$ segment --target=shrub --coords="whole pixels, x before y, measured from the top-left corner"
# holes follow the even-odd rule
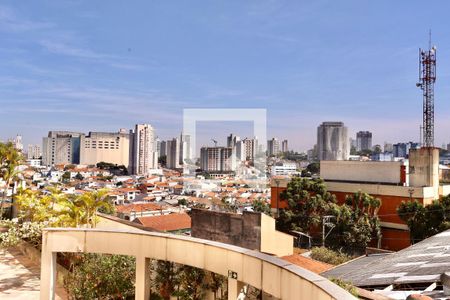
[[[16,246],[19,242],[23,240],[28,242],[34,245],[39,247],[41,243],[42,237],[42,229],[48,225],[44,222],[30,222],[18,223],[17,219],[9,221],[2,221],[1,224],[2,225],[9,228],[8,231],[0,234],[0,246],[5,248],[12,247]]]
[[[315,247],[311,249],[311,258],[322,262],[334,265],[338,265],[348,261],[352,259],[352,257],[344,253],[340,252],[334,251],[325,247]]]
[[[66,278],[64,284],[70,299],[131,299],[134,295],[135,265],[135,259],[132,257],[120,255],[81,254],[74,257],[72,269]]]
[[[347,291],[353,295],[353,296],[358,297],[358,291],[356,287],[351,284],[351,283],[338,278],[330,278],[330,280],[334,283]]]

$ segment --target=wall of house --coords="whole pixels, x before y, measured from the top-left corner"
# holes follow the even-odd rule
[[[190,214],[192,222],[191,235],[193,237],[226,243],[254,250],[260,250],[261,242],[261,213],[245,212],[242,214],[228,213],[211,211],[199,209],[192,209]]]
[[[275,230],[275,219],[264,214],[261,214],[261,246],[260,251],[266,253],[274,254],[278,256],[285,256],[293,254],[293,236]]]

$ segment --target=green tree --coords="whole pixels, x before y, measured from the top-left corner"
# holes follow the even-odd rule
[[[328,242],[335,248],[343,248],[348,250],[349,252],[354,251],[359,252],[363,250],[372,239],[381,239],[381,229],[378,214],[379,207],[381,206],[381,200],[362,192],[358,192],[346,197],[346,203],[343,205],[336,205],[330,206],[330,214],[335,216],[335,223],[336,227],[331,231]]]
[[[314,163],[310,163],[306,168],[306,170],[312,174],[319,174],[320,172],[320,163],[318,162],[312,162]]]
[[[158,159],[158,161],[162,166],[166,166],[167,162],[167,157],[166,155],[162,155],[164,156],[160,156]]]
[[[179,284],[180,280],[180,276],[178,266],[174,263],[166,261],[158,261],[153,265],[153,269],[155,273],[155,277],[153,281],[153,287],[160,296],[165,300],[169,300],[176,290],[176,289]]]
[[[269,204],[263,199],[257,199],[253,201],[252,206],[254,211],[263,213],[269,216],[271,216],[271,209]]]
[[[81,300],[88,299],[129,299],[134,295],[135,267],[135,259],[132,257],[119,255],[83,254],[77,254],[72,260],[71,271],[65,279],[64,285],[71,299]]]
[[[277,221],[277,229],[288,233],[293,230],[301,231],[307,233],[315,226],[319,226],[322,222],[322,218],[328,210],[329,205],[336,202],[335,197],[328,192],[322,180],[320,179],[311,179],[294,177],[288,184],[287,189],[280,194],[280,198],[287,202],[287,208],[283,209],[280,209],[280,215]]]
[[[62,176],[61,179],[63,183],[68,183],[70,181],[71,177],[71,173],[69,171],[65,171]]]
[[[111,209],[112,204],[109,199],[108,192],[106,189],[103,189],[86,193],[79,196],[77,200],[76,200],[84,213],[84,223],[88,225],[89,227],[94,228],[98,221],[97,213],[99,209],[103,209],[107,210]]]
[[[335,196],[329,193],[321,179],[296,178],[292,178],[288,184],[286,190],[281,193],[280,198],[287,202],[287,207],[280,210],[280,215],[277,221],[277,229],[288,233],[294,230],[303,232],[311,235],[320,231],[324,216],[334,216],[332,222],[335,226],[331,231],[326,243],[329,247],[338,249],[342,248],[349,252],[354,251],[361,251],[374,238],[381,238],[378,211],[381,201],[365,193],[359,192],[347,197],[346,203],[339,205],[336,202]]]
[[[85,178],[79,173],[77,173],[74,178],[77,180],[81,181]]]
[[[5,184],[2,190],[2,196],[0,200],[0,219],[3,218],[6,196],[8,190],[17,177],[20,172],[17,168],[23,160],[22,154],[16,149],[15,149],[13,144],[11,142],[7,143],[0,143],[0,177],[5,183]],[[12,194],[14,196],[15,191],[13,189]]]
[[[398,207],[397,212],[400,218],[408,225],[410,232],[411,242],[415,243],[450,228],[450,196],[448,195],[439,200],[434,200],[431,204],[424,206],[416,200],[412,201],[402,202]]]
[[[206,275],[205,270],[185,265],[182,265],[179,270],[180,274],[179,289],[173,294],[181,300],[199,300],[204,299],[205,293],[207,286],[205,280]]]

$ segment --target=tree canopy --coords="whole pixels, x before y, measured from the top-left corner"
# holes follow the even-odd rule
[[[399,216],[408,226],[410,230],[411,243],[417,242],[450,228],[450,195],[448,195],[439,200],[435,200],[429,205],[425,206],[416,200],[414,201],[402,202],[398,207],[397,212]]]
[[[342,205],[337,204],[336,197],[327,191],[325,184],[321,179],[294,178],[289,182],[286,190],[281,193],[280,198],[287,202],[287,207],[280,210],[280,215],[277,221],[277,229],[286,232],[290,232],[294,230],[303,232],[321,239],[321,228],[324,216],[331,216],[331,222],[334,226],[327,238],[327,246],[338,249],[341,248],[350,251],[357,251],[365,248],[372,239],[381,237],[379,219],[377,213],[382,201],[362,192],[358,192],[352,195],[347,196],[346,201]]]

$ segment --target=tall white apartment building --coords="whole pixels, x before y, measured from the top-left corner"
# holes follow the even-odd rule
[[[27,148],[27,159],[38,159],[42,157],[42,155],[41,146],[36,144],[29,144]]]
[[[119,165],[123,165],[127,168],[129,168],[131,163],[130,159],[131,155],[130,140],[130,134],[126,130],[122,130],[116,133],[100,132],[91,132],[87,135],[82,134],[80,137],[80,164],[87,165],[94,165],[100,162],[105,162]]]
[[[135,130],[133,134],[133,147],[132,151],[133,155],[133,160],[132,169],[133,174],[142,175],[146,175],[151,174],[153,170],[158,168],[158,156],[156,144],[156,137],[155,132],[153,128],[150,124],[138,124],[135,126]]]
[[[179,164],[183,165],[185,162],[190,161],[192,160],[192,156],[191,139],[190,135],[186,135],[182,133],[181,132],[180,139],[180,152],[179,150],[180,159]]]
[[[22,136],[18,134],[18,136],[17,134],[13,141],[14,147],[16,149],[19,151],[23,151],[24,147],[23,146],[22,140]]]

